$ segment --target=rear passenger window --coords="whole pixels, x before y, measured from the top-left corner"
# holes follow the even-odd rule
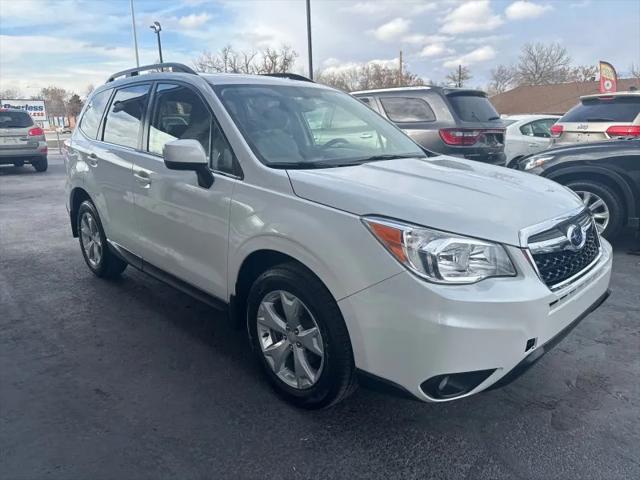
[[[107,115],[106,120],[103,139],[107,142],[133,148],[137,148],[139,135],[148,99],[150,85],[146,84],[128,87],[117,90]]]
[[[210,160],[211,169],[236,174],[236,163],[231,149],[219,126],[215,123],[212,115],[202,99],[192,90],[185,86],[174,84],[159,84],[154,97],[154,105],[149,134],[149,140],[148,151],[162,155],[164,145],[168,142],[179,139],[192,139],[199,141]]]
[[[424,100],[416,98],[382,97],[380,100],[388,118],[394,122],[401,123],[424,122],[430,122],[435,121],[435,117],[434,113],[428,104]]]
[[[79,128],[88,138],[96,139],[100,122],[108,101],[112,92],[112,88],[98,93],[93,96],[82,117]]]

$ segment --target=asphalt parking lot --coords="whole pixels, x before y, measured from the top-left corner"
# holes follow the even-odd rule
[[[84,265],[76,239],[72,239],[64,203],[64,167],[60,156],[50,155],[49,171],[38,174],[31,168],[0,168],[0,473],[2,479],[273,478],[315,478],[622,479],[640,478],[640,257],[626,254],[634,240],[630,237],[617,242],[611,298],[523,377],[505,388],[447,404],[423,404],[362,389],[343,403],[327,411],[309,412],[292,408],[273,395],[252,358],[242,331],[233,330],[215,310],[130,268],[119,282],[111,283],[95,278]]]

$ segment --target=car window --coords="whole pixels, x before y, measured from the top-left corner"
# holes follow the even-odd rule
[[[220,128],[214,120],[210,111],[201,98],[189,87],[177,84],[162,83],[158,85],[154,98],[154,104],[149,133],[148,151],[162,156],[164,144],[179,139],[192,139],[199,141],[210,160],[210,164],[212,169],[234,174],[235,160],[231,149]]]
[[[95,94],[91,99],[84,112],[83,116],[80,121],[80,130],[87,136],[93,139],[97,139],[99,125],[102,118],[103,114],[112,92],[112,89],[108,89]]]
[[[555,122],[555,120],[544,119],[531,122],[521,126],[520,130],[523,135],[538,137],[543,138],[550,138],[550,128]]]
[[[104,129],[103,140],[107,142],[137,149],[140,130],[148,99],[150,86],[146,84],[118,89],[116,92],[108,112]]]
[[[391,159],[406,156],[424,157],[424,153],[410,138],[351,95],[324,88],[290,85],[213,85],[214,89],[255,155],[266,165],[278,168],[314,168],[314,164],[324,166],[343,166],[352,162],[361,162],[382,155]]]
[[[431,122],[435,121],[435,114],[428,104],[424,100],[416,98],[386,97],[381,97],[380,101],[389,119],[398,123],[427,122]]]
[[[499,115],[486,96],[482,95],[465,93],[451,93],[446,96],[454,111],[462,121],[477,122],[484,122],[488,121],[499,120]]]
[[[4,111],[0,111],[0,128],[25,128],[29,127],[33,125],[33,121],[30,115],[26,112]]]
[[[566,113],[558,122],[633,122],[640,113],[640,96],[628,97],[618,97],[603,99],[598,98],[594,99],[586,99]]]

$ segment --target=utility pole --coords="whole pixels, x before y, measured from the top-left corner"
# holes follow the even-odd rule
[[[398,78],[398,86],[402,86],[403,80],[403,55],[402,50],[400,50],[399,55],[399,59]]]
[[[134,44],[134,48],[136,61],[136,67],[139,67],[139,56],[138,51],[137,38],[135,20],[134,7],[133,0],[130,0],[130,7],[131,13],[132,27]]]
[[[307,27],[308,52],[308,60],[309,78],[313,81],[313,70],[312,49],[312,45],[311,22],[310,0],[306,0],[306,5]]]
[[[458,70],[458,78],[457,87],[461,88],[462,86],[462,65],[459,65]]]

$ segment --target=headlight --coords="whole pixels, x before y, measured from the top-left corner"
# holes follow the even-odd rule
[[[524,161],[523,166],[523,170],[527,171],[541,166],[550,160],[552,160],[554,157],[550,155],[544,156],[534,156]]]
[[[404,266],[417,275],[431,282],[447,284],[469,284],[491,277],[516,276],[515,268],[503,246],[499,244],[431,229],[375,217],[364,217],[363,222],[388,251]]]

